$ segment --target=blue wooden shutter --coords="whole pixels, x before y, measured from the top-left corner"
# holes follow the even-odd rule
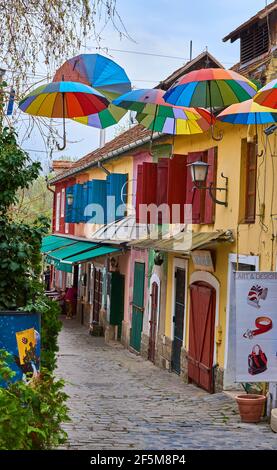
[[[75,223],[79,223],[81,218],[82,204],[82,185],[80,184],[75,184],[73,187],[73,201],[72,218],[72,222]]]
[[[126,208],[120,206],[127,203],[127,182],[128,174],[122,174],[114,173],[107,176],[107,196],[114,196],[114,204],[107,199],[107,223],[114,222],[112,221],[118,220],[124,217]]]
[[[68,186],[66,189],[66,200],[65,217],[65,222],[67,223],[71,223],[72,221],[72,213],[73,207],[72,205],[68,205],[67,196],[70,195],[68,194],[73,195],[73,186]]]
[[[81,209],[80,218],[80,222],[86,222],[85,210],[87,206],[88,202],[88,182],[86,182],[82,185],[81,198]]]
[[[86,215],[86,222],[101,224],[106,223],[107,217],[107,185],[106,180],[95,180],[97,179],[87,182],[88,188],[87,203],[88,205],[92,204],[96,204],[100,205],[103,209],[104,213],[104,220],[102,220],[100,213],[96,211],[92,211],[89,207],[88,211],[88,215]]]

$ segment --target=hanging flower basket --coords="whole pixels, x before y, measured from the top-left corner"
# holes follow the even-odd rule
[[[266,398],[264,395],[252,394],[245,394],[236,396],[237,401],[242,422],[255,423],[260,421],[263,413],[263,409]]]

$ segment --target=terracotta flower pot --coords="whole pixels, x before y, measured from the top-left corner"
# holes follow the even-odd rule
[[[236,396],[237,401],[242,422],[255,423],[260,422],[263,411],[263,408],[266,398],[264,395],[252,394],[244,394]]]

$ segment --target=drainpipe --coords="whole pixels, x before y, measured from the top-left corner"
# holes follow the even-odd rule
[[[103,165],[101,161],[98,161],[97,164],[97,166],[103,170],[106,174],[108,177],[110,174],[110,173]]]
[[[47,189],[54,194],[55,194],[55,192],[52,188],[51,190],[48,180],[48,177],[47,176],[45,177],[46,185]]]

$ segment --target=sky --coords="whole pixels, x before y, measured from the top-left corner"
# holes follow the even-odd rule
[[[108,48],[110,57],[122,66],[128,74],[134,88],[153,88],[158,82],[166,77],[189,60],[190,41],[192,40],[194,58],[206,49],[227,69],[239,60],[239,40],[231,44],[230,41],[223,43],[222,38],[252,16],[265,6],[265,0],[158,0],[117,0],[117,7],[126,28],[132,40],[125,38],[121,39],[110,25],[102,34],[102,46]],[[80,158],[99,146],[99,130],[67,121],[67,132],[68,144],[66,150],[52,154],[54,159],[65,158]],[[28,140],[24,140],[23,147],[28,150],[32,158],[46,162],[47,156],[42,138],[38,132],[33,132]],[[112,138],[125,126],[129,126],[126,118],[119,130],[117,126],[108,129],[106,133],[106,141]],[[96,53],[95,44],[88,42],[80,52]],[[24,129],[24,123],[20,132],[21,136]],[[168,56],[170,57],[159,57],[159,55]]]

